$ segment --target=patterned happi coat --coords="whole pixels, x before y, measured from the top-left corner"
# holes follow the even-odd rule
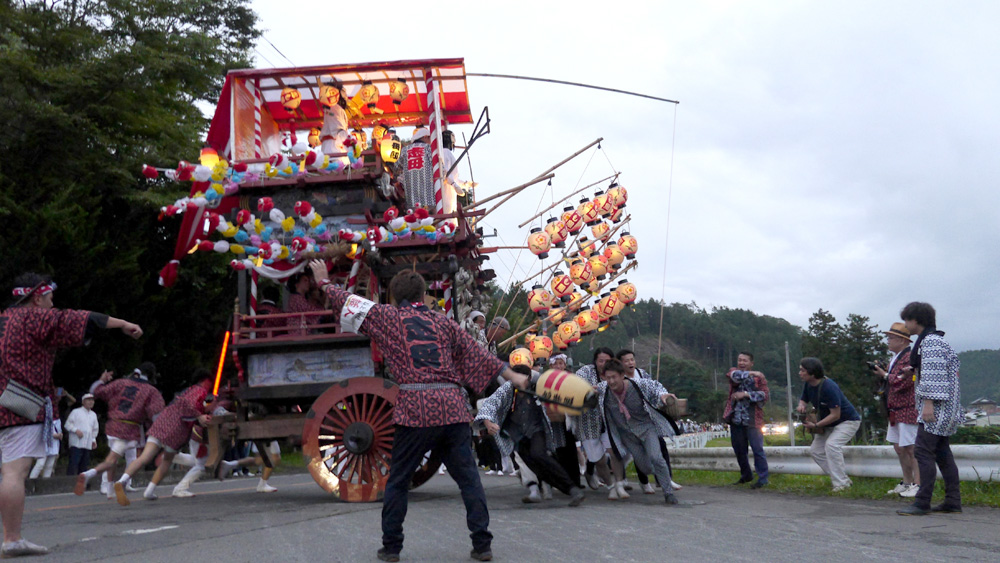
[[[889,412],[889,423],[894,424],[900,423],[917,424],[917,410],[915,404],[915,376],[903,373],[904,369],[910,366],[910,351],[908,346],[899,356],[888,373],[888,386],[887,405]]]
[[[727,400],[722,419],[733,425],[750,426],[750,421],[748,416],[752,410],[753,421],[752,426],[760,430],[765,425],[764,421],[763,406],[770,398],[768,385],[765,377],[755,375],[750,377],[749,372],[735,368],[731,368],[726,376],[730,383],[728,393]],[[732,398],[733,392],[744,391],[749,393],[750,397],[734,401]]]
[[[662,437],[669,437],[677,435],[667,418],[652,406],[661,404],[660,396],[668,392],[658,381],[654,380],[632,378],[625,381],[634,385],[632,391],[639,391],[645,399],[644,406],[652,421],[655,426],[657,434]],[[621,440],[620,434],[622,430],[615,424],[607,424],[609,437],[620,453],[628,451]],[[607,383],[602,381],[596,388],[599,395],[599,406],[596,410],[600,416],[604,415],[605,409],[606,395],[612,392],[608,391]],[[606,400],[613,403],[607,407],[617,409],[616,399],[612,397]]]
[[[436,202],[433,172],[431,161],[431,148],[429,144],[420,142],[414,142],[406,147],[402,152],[396,166],[397,177],[401,177],[404,188],[407,207],[413,209],[418,202],[432,213],[436,210]]]
[[[932,333],[924,337],[919,347],[920,362],[915,391],[915,397],[919,412],[923,400],[932,400],[935,418],[935,422],[925,422],[921,415],[917,421],[923,425],[926,432],[941,436],[949,436],[955,433],[960,423],[964,422],[964,411],[960,402],[960,392],[959,377],[960,361],[956,353],[940,334]]]
[[[358,333],[371,338],[382,353],[389,371],[398,384],[454,384],[449,388],[412,390],[400,389],[393,411],[393,424],[412,427],[428,427],[471,422],[472,418],[468,408],[466,395],[461,386],[467,386],[477,393],[482,393],[488,384],[503,373],[506,368],[504,363],[477,344],[475,340],[454,321],[423,306],[404,303],[399,307],[383,304],[373,304],[361,322]],[[329,284],[326,291],[331,300],[333,312],[343,324],[345,315],[354,314],[344,306],[352,294]]]
[[[61,348],[85,345],[88,323],[91,313],[87,311],[49,309],[33,307],[15,307],[0,313],[0,393],[11,379],[30,389],[40,396],[51,398],[54,405],[57,401],[52,375],[56,351]],[[44,422],[44,408],[36,420],[28,420],[0,406],[0,428]]]
[[[495,392],[483,401],[475,420],[489,420],[502,428],[507,417],[512,410],[516,389],[511,382],[507,381]],[[557,448],[565,446],[565,432],[553,432],[552,424],[549,419],[547,410],[542,407],[543,417],[543,425],[545,433],[547,449],[552,453]],[[510,456],[514,451],[516,446],[509,436],[501,430],[494,437],[498,447],[503,456]]]
[[[195,384],[174,397],[173,401],[163,409],[154,422],[148,433],[149,437],[155,438],[168,448],[175,450],[180,450],[190,437],[198,416],[209,413],[212,407],[205,408],[204,402],[209,393],[204,386]]]
[[[127,441],[137,441],[141,439],[141,426],[152,424],[154,417],[164,410],[164,400],[160,392],[149,383],[137,378],[129,377],[115,380],[97,387],[93,392],[96,398],[108,403],[108,418],[105,431],[107,435]]]
[[[602,432],[602,418],[600,413],[592,409],[579,416],[568,416],[567,418],[571,423],[574,433],[579,440],[600,439]],[[596,368],[593,364],[588,364],[579,369],[576,374],[584,379],[590,384],[596,388],[600,380]]]

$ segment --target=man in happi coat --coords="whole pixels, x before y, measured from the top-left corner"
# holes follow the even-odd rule
[[[423,303],[426,283],[420,274],[405,269],[390,281],[389,291],[396,305],[377,304],[349,293],[329,283],[325,263],[315,260],[309,264],[316,282],[326,293],[343,330],[369,336],[382,352],[387,368],[399,385],[399,394],[393,410],[392,422],[395,426],[390,471],[384,496],[382,514],[383,546],[376,555],[382,561],[398,561],[403,542],[403,528],[409,484],[425,453],[431,450],[439,451],[450,475],[459,486],[467,513],[467,522],[473,545],[471,558],[490,561],[492,534],[488,531],[489,517],[485,496],[472,452],[470,426],[471,419],[462,385],[480,393],[496,376],[502,376],[522,389],[529,385],[528,378],[511,370],[501,361],[478,345],[457,323],[441,314],[431,312]]]
[[[155,365],[150,362],[144,362],[127,377],[114,380],[96,387],[94,391],[94,396],[108,404],[108,419],[105,430],[110,450],[105,460],[93,468],[79,474],[74,490],[74,494],[81,495],[85,492],[88,481],[97,474],[107,471],[113,474],[116,465],[119,459],[123,458],[128,450],[137,448],[142,436],[142,428],[152,424],[154,419],[164,408],[164,400],[161,394],[148,380],[156,373]],[[107,494],[109,498],[113,495],[109,488]]]
[[[15,279],[13,293],[15,302],[0,315],[0,465],[3,479],[0,483],[0,516],[3,522],[4,538],[0,553],[3,558],[45,554],[49,549],[29,542],[20,536],[25,496],[24,483],[35,457],[44,457],[47,440],[51,433],[56,392],[52,377],[56,351],[61,348],[84,345],[97,330],[119,328],[132,338],[139,338],[143,332],[138,325],[102,314],[86,311],[54,309],[53,295],[56,285],[50,278],[27,272]],[[16,412],[27,413],[36,401],[44,404],[30,418]]]

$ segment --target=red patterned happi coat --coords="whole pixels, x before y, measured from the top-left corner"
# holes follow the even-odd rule
[[[459,386],[466,385],[478,393],[505,370],[505,364],[480,346],[454,321],[431,311],[422,305],[397,307],[378,303],[370,309],[361,326],[360,333],[369,336],[383,354],[388,369],[399,384],[418,384],[451,383],[457,387],[441,389],[400,390],[393,412],[393,424],[412,427],[427,427],[471,422],[471,416],[466,406],[467,398]],[[331,300],[333,312],[339,317],[350,293],[330,285],[326,291]]]
[[[90,311],[49,309],[32,307],[15,307],[0,313],[0,392],[5,389],[8,382],[13,379],[43,397],[50,397],[55,405],[56,400],[52,374],[56,351],[61,348],[79,346],[85,343],[86,329]],[[40,413],[38,420],[28,420],[0,406],[0,428],[44,422],[44,412]]]
[[[209,391],[202,385],[193,385],[177,395],[169,405],[157,417],[149,431],[149,437],[155,438],[160,441],[162,445],[174,450],[180,450],[190,437],[192,429],[196,422],[199,415],[207,414],[204,403]]]
[[[151,384],[135,378],[122,378],[97,387],[94,392],[95,397],[108,404],[108,420],[106,426],[106,434],[126,441],[138,441],[141,437],[141,426],[151,424],[154,416],[164,410],[164,400],[160,392]]]

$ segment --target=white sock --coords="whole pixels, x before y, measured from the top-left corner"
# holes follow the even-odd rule
[[[125,473],[124,472],[117,482],[123,484],[121,485],[126,486],[131,483],[131,478],[129,474]]]
[[[153,493],[156,486],[154,483],[150,482],[147,486],[145,490],[144,495],[149,495]]]
[[[96,474],[97,473],[95,469],[89,469],[81,473],[84,475],[85,479],[89,481],[89,479],[93,478]],[[106,473],[102,473],[105,477],[103,482],[106,482],[106,477]]]

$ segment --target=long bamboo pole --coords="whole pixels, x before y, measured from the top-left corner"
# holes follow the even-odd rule
[[[568,199],[591,187],[613,179],[617,179],[619,172],[613,175],[583,187],[575,191],[556,202],[552,204],[547,208],[543,210],[524,222],[518,225],[519,229],[523,227],[550,210],[554,208]]]
[[[514,194],[518,193],[525,188],[551,178],[554,177],[554,174],[550,174],[541,178],[536,178],[524,184],[499,192],[481,200],[477,201],[473,204],[464,208],[468,210],[503,196],[514,193]]]

